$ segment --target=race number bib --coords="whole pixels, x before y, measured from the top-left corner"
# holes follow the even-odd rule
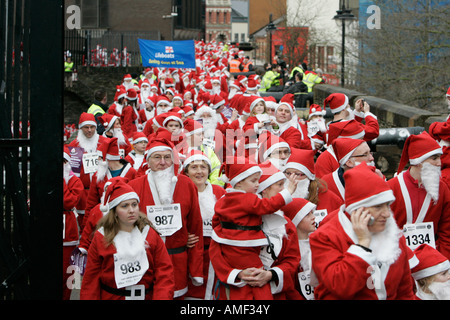
[[[213,230],[212,225],[212,218],[208,218],[210,219],[204,219],[203,222],[203,236],[206,237],[211,237],[212,231]]]
[[[155,227],[158,232],[161,233],[161,236],[170,236],[180,229],[182,228],[182,220],[181,209],[180,204],[176,203],[175,204],[154,206],[147,206],[147,216],[152,223]]]
[[[315,221],[316,228],[318,227],[320,223],[327,215],[327,209],[322,209],[320,210],[316,210],[314,211]]]
[[[436,248],[435,242],[433,222],[426,222],[425,223],[409,224],[405,224],[403,228],[403,233],[406,239],[406,243],[411,250],[415,250],[419,246],[424,243],[429,245],[434,248]]]
[[[94,173],[97,171],[98,165],[98,154],[96,153],[84,153],[82,158],[83,168],[85,173]]]
[[[128,258],[126,259],[121,257],[116,253],[114,256],[114,271],[116,284],[117,288],[121,288],[133,285],[139,282],[149,267],[149,264],[145,250],[140,255],[133,259]]]
[[[310,272],[303,271],[298,273],[298,278],[300,286],[300,289],[304,297],[308,300],[314,300],[314,287],[311,286],[310,281]]]

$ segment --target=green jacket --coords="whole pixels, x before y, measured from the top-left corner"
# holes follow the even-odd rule
[[[279,85],[280,83],[279,79],[276,79],[280,74],[274,71],[270,70],[264,74],[264,75],[261,81],[261,88],[258,90],[261,92],[266,92],[270,87]]]

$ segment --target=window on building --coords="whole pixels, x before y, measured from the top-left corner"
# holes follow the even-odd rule
[[[235,43],[239,42],[239,35],[240,34],[236,33],[234,35],[234,42],[237,42]]]
[[[326,67],[327,71],[333,71],[336,69],[336,65],[334,59],[334,47],[330,46],[327,46],[327,57]]]
[[[81,10],[82,28],[108,28],[108,0],[79,0],[78,2],[80,6]]]
[[[321,46],[318,46],[317,67],[323,70],[324,70],[325,64],[325,47]]]
[[[241,33],[241,42],[245,42],[245,33]]]

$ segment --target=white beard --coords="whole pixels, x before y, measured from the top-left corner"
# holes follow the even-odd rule
[[[87,153],[96,152],[98,143],[99,137],[98,133],[95,133],[92,137],[88,139],[84,134],[81,129],[80,129],[77,134],[77,139],[79,143],[80,147],[82,147]]]
[[[425,189],[434,201],[437,202],[439,197],[439,185],[441,173],[441,168],[433,165],[427,162],[423,162],[421,172],[421,179]]]
[[[228,100],[231,100],[237,92],[237,89],[233,87],[230,89],[230,91],[228,96]]]
[[[369,162],[366,162],[367,166],[371,166],[376,167],[375,162],[373,161]],[[355,166],[357,166],[361,164],[362,162],[355,161]]]
[[[301,198],[305,199],[308,198],[309,194],[309,190],[310,180],[307,178],[304,179],[299,181],[296,189],[292,195],[292,198]],[[287,188],[289,181],[287,178],[285,182],[285,187]]]
[[[152,174],[153,178],[160,200],[161,204],[165,205],[166,204],[172,204],[172,192],[171,188],[173,183],[172,179],[174,176],[174,167],[173,165],[168,168],[163,170],[157,171],[151,171],[150,174]]]
[[[170,111],[171,107],[170,109],[169,107],[164,109],[160,107],[157,107],[157,115],[159,115]]]
[[[150,96],[151,90],[150,92],[150,88],[144,88],[142,89],[141,90],[141,96],[143,99],[143,101]]]
[[[284,172],[284,168],[287,163],[288,159],[283,160],[276,158],[270,158],[269,156],[268,161],[273,165],[279,170],[282,172]]]
[[[121,145],[127,145],[126,141],[121,128],[116,128],[111,130],[113,134],[113,137],[116,137],[118,140],[118,144]]]
[[[70,163],[68,162],[63,165],[63,173],[64,181],[65,179],[66,183],[68,183],[70,175],[72,169]]]
[[[215,94],[219,95],[221,91],[221,88],[219,87],[214,86],[212,90],[211,90],[213,95]]]
[[[136,226],[131,232],[119,231],[115,237],[113,241],[117,251],[120,257],[129,258],[134,258],[138,257],[141,253],[145,251],[145,238],[143,234],[139,230]]]
[[[117,113],[122,114],[123,106],[124,105],[119,104],[121,103],[115,102],[116,106],[116,112],[119,112]]]
[[[198,198],[200,207],[201,215],[203,220],[211,220],[214,214],[214,208],[216,201],[215,195],[214,195],[211,184],[208,183],[207,187],[206,188],[203,192],[198,191]]]
[[[98,166],[96,174],[97,174],[97,182],[99,181],[103,181],[109,169],[107,160],[103,161],[104,160],[99,160]]]
[[[399,246],[399,239],[402,235],[402,231],[398,227],[393,216],[392,211],[390,217],[387,219],[384,231],[377,233],[372,234],[372,239],[370,245],[370,249],[372,249],[373,253],[377,258],[378,261],[390,265],[394,263],[397,260],[401,253],[401,250]]]
[[[428,288],[432,293],[438,300],[450,300],[450,279],[449,281],[443,282],[432,282],[429,286]]]
[[[207,137],[214,137],[215,133],[216,125],[217,127],[217,122],[215,117],[210,117],[212,118],[203,119],[203,122],[202,122],[204,130],[204,136]]]

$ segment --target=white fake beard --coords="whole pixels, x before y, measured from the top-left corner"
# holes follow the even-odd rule
[[[111,130],[113,134],[113,137],[116,137],[118,140],[118,144],[121,145],[125,145],[127,144],[121,128],[116,128]]]
[[[372,233],[372,240],[370,244],[370,249],[372,249],[373,253],[377,258],[377,260],[383,263],[390,265],[394,263],[402,252],[399,246],[399,239],[402,235],[402,231],[398,227],[393,217],[393,214],[391,210],[391,216],[387,219],[384,231],[377,233]]]
[[[215,135],[215,131],[217,124],[215,117],[213,117],[209,118],[203,119],[203,122],[202,122],[204,130],[204,136],[207,137],[212,137]]]
[[[189,84],[189,79],[187,78],[183,80],[183,83],[186,88],[190,83]]]
[[[84,134],[82,130],[80,129],[77,134],[77,139],[79,143],[79,144],[87,153],[96,152],[98,143],[99,136],[97,132],[90,138],[87,138]]]
[[[153,178],[157,189],[161,204],[172,204],[172,194],[171,189],[172,183],[172,179],[174,176],[174,167],[173,165],[168,168],[158,171],[152,171]]]
[[[146,87],[142,89],[141,88],[141,92],[142,96],[144,99],[149,97],[151,92],[150,90],[151,89]]]
[[[208,220],[212,218],[214,214],[214,208],[216,201],[216,199],[212,190],[212,188],[211,184],[208,184],[206,188],[203,192],[198,191],[198,196],[201,214],[203,220]]]
[[[68,162],[63,165],[63,176],[66,182],[67,183],[69,179],[70,173],[72,169],[70,163]]]
[[[170,108],[171,107],[164,108],[164,109],[160,107],[157,107],[157,115],[158,115],[169,112]]]
[[[237,89],[233,87],[230,89],[230,91],[228,97],[229,100],[232,99],[237,92]]]
[[[421,170],[421,179],[424,187],[427,192],[436,203],[439,197],[439,185],[441,173],[441,168],[433,165],[427,162],[423,162]]]
[[[284,167],[287,163],[288,159],[283,160],[276,158],[268,158],[268,159],[271,163],[273,165],[279,170],[283,172],[284,171]]]
[[[297,185],[296,189],[292,195],[292,198],[300,198],[307,199],[309,195],[309,188],[310,182],[309,178],[305,178],[305,179],[299,181]],[[289,181],[290,180],[286,179],[285,184],[286,189],[289,184]]]
[[[322,118],[315,120],[318,125],[319,129],[320,132],[325,133],[327,130],[325,120]]]
[[[213,96],[215,94],[219,95],[221,91],[221,88],[217,86],[218,87],[214,86],[213,87],[212,92]]]
[[[366,162],[367,166],[371,166],[376,167],[375,162],[373,161],[369,162]],[[355,166],[357,166],[361,164],[362,162],[355,161]]]
[[[447,282],[433,282],[427,287],[438,300],[450,300],[450,281],[445,281]]]
[[[138,257],[145,249],[145,239],[142,234],[136,226],[131,232],[121,231],[118,232],[113,241],[117,251],[118,255],[121,257],[128,258],[126,257],[133,258]]]

